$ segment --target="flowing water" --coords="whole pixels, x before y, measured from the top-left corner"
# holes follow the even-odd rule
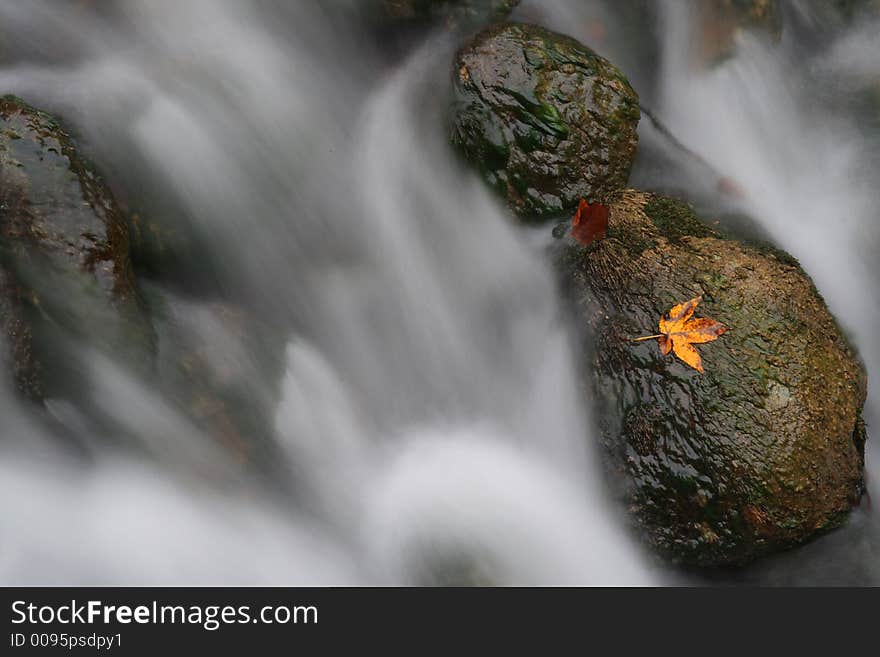
[[[102,420],[59,398],[39,414],[0,389],[0,581],[8,583],[115,583],[392,584],[458,582],[521,584],[645,584],[682,581],[649,565],[619,527],[620,511],[607,504],[595,467],[589,411],[581,400],[569,332],[542,249],[550,236],[514,226],[479,181],[450,152],[444,131],[448,66],[456,41],[443,33],[393,45],[363,22],[363,3],[232,0],[71,2],[0,0],[3,50],[0,87],[65,117],[89,155],[123,190],[134,190],[197,245],[198,260],[179,265],[179,276],[144,276],[145,297],[156,307],[160,372],[149,378],[95,345],[79,345],[80,375]],[[630,26],[617,13],[622,2],[524,1],[516,13],[581,38],[623,66],[644,98],[686,145],[746,192],[721,210],[749,213],[772,238],[799,258],[858,345],[872,375],[878,368],[876,291],[877,125],[862,124],[845,100],[880,71],[871,25],[815,39],[817,16],[806,2],[790,4],[800,31],[777,42],[742,34],[734,57],[710,69],[695,70],[687,54],[690,5],[664,2],[645,46],[661,56],[633,56]],[[252,468],[190,420],[168,382],[180,349],[196,343],[213,370],[244,383],[265,439]],[[747,581],[799,583],[880,582],[877,511],[862,508],[843,531],[733,576]],[[652,167],[652,160],[683,158],[643,121],[644,152],[632,184],[693,190],[696,199],[713,198],[701,167]],[[229,326],[230,307],[269,329],[258,346]],[[876,388],[871,388],[867,421],[877,416]]]

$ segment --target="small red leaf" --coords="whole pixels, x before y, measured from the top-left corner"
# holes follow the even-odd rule
[[[609,208],[599,203],[590,204],[585,199],[581,199],[576,212],[571,222],[571,236],[583,245],[588,245],[594,242],[605,238],[608,224]]]

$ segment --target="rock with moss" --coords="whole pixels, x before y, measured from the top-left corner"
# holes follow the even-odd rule
[[[75,388],[77,366],[71,354],[85,344],[119,355],[131,354],[143,364],[152,342],[152,331],[139,302],[129,256],[129,240],[126,224],[114,200],[93,167],[76,150],[70,136],[53,117],[10,95],[0,99],[0,305],[3,310],[2,327],[7,359],[18,388],[33,399],[58,393],[64,385]]]
[[[492,22],[502,20],[507,17],[520,0],[380,0],[381,13],[385,19],[395,23],[433,25],[440,25],[451,30],[465,30],[478,28]]]
[[[573,210],[581,198],[599,201],[626,185],[637,147],[637,127],[640,116],[638,98],[623,74],[609,62],[573,39],[532,25],[507,23],[486,28],[456,55],[454,72],[455,101],[452,114],[451,141],[479,169],[489,184],[503,194],[512,210],[525,219],[538,219]]]
[[[792,257],[767,245],[731,240],[703,223],[686,204],[665,197],[628,190],[617,195],[611,204],[607,238],[585,247],[565,237],[555,260],[584,336],[585,370],[589,374],[600,434],[611,475],[646,540],[664,556],[687,565],[737,564],[805,541],[840,523],[862,496],[865,434],[860,415],[866,392],[866,372],[809,278]],[[658,319],[674,305],[702,294],[696,316],[714,318],[729,328],[714,342],[698,345],[705,371],[701,374],[671,354],[663,355],[656,340],[633,342],[632,338],[657,333]]]

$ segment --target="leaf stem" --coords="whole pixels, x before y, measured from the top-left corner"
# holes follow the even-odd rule
[[[632,339],[629,341],[634,342],[638,342],[662,337],[666,337],[665,334],[654,334],[656,335],[645,336],[637,338]]]

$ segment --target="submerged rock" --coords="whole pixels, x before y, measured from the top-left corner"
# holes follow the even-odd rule
[[[783,31],[795,33],[794,38],[804,42],[817,44],[838,37],[840,33],[862,23],[870,23],[880,15],[880,0],[801,0],[796,3],[785,3],[778,0],[701,0],[696,6],[694,30],[692,43],[694,63],[701,67],[709,67],[730,57],[734,52],[737,39],[742,32],[747,30],[776,39],[780,38]]]
[[[488,182],[505,196],[511,209],[524,218],[541,218],[572,210],[581,198],[598,201],[626,185],[637,147],[637,127],[640,116],[638,98],[623,74],[609,62],[575,40],[533,25],[506,23],[485,29],[457,54],[455,62],[455,100],[452,119],[452,141],[482,173]]]
[[[381,11],[386,18],[396,22],[438,24],[451,29],[473,29],[492,22],[504,19],[521,0],[381,0]]]
[[[834,31],[842,29],[847,29],[860,22],[875,20],[880,14],[880,0],[801,0],[798,8],[802,18],[827,31]]]
[[[810,280],[792,257],[770,247],[727,239],[700,221],[686,204],[657,195],[625,190],[612,202],[607,238],[586,248],[568,239],[556,256],[560,274],[585,337],[585,371],[591,373],[602,443],[614,481],[649,543],[670,559],[695,566],[739,563],[804,541],[840,523],[862,496],[865,434],[860,415],[866,392],[866,372]],[[698,346],[706,372],[701,374],[670,354],[664,357],[656,341],[632,342],[631,338],[657,333],[658,319],[674,305],[701,294],[704,298],[695,315],[720,320],[729,330],[715,341]]]
[[[3,336],[18,388],[35,399],[53,393],[76,366],[69,360],[71,339],[117,353],[143,354],[152,341],[152,331],[138,301],[129,255],[128,231],[114,199],[92,167],[77,153],[71,139],[54,118],[10,95],[0,99],[0,288]]]
[[[695,50],[694,54],[697,64],[703,66],[711,65],[731,55],[737,35],[744,29],[757,29],[771,35],[778,36],[782,29],[782,13],[777,0],[702,0],[697,6],[694,46]]]
[[[237,461],[267,468],[277,459],[271,420],[277,400],[277,383],[283,372],[284,360],[281,356],[288,333],[278,328],[268,326],[244,308],[226,303],[195,301],[178,296],[160,287],[147,284],[145,288],[157,332],[157,368],[160,386],[168,398],[197,426],[223,446]]]

